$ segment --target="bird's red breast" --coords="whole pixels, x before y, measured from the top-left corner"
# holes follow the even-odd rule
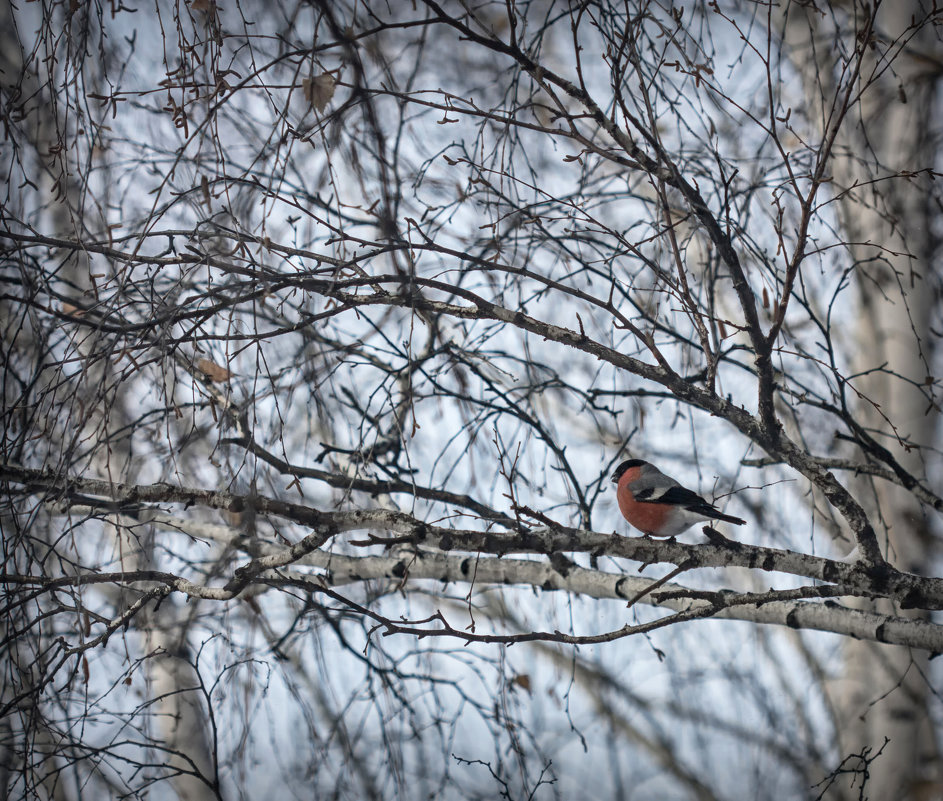
[[[646,534],[656,535],[661,531],[673,509],[670,505],[636,501],[629,486],[639,478],[641,471],[641,467],[631,467],[625,471],[619,479],[617,486],[617,499],[620,510],[627,521],[636,528]]]

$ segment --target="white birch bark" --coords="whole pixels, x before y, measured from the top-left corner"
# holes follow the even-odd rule
[[[885,432],[877,437],[906,470],[919,477],[926,475],[919,446],[933,443],[936,416],[920,388],[929,372],[929,314],[933,297],[927,279],[931,259],[930,213],[925,175],[908,180],[894,174],[934,166],[927,134],[934,122],[937,75],[931,60],[942,52],[928,25],[915,34],[911,24],[923,20],[927,12],[917,0],[882,4],[877,14],[873,46],[868,49],[858,87],[862,96],[841,129],[832,168],[844,237],[850,244],[846,257],[856,262],[858,302],[853,371],[865,376],[855,381],[857,413],[870,429]],[[869,765],[868,798],[913,800],[939,780],[939,754],[927,714],[927,657],[910,650],[848,639],[844,644],[844,672],[833,688],[840,715],[839,757],[878,753],[887,738],[882,754]],[[849,52],[853,49],[852,3],[837,5],[833,16],[793,3],[787,7],[784,29],[786,52],[802,72],[812,117],[825,120],[836,67],[836,47],[827,45],[832,36],[841,35]],[[877,479],[872,486],[859,483],[860,495],[872,497],[871,513],[889,560],[900,569],[918,572],[929,562],[927,522],[920,503],[904,488]],[[861,775],[833,785],[834,798],[857,797]],[[832,22],[849,13],[846,30],[837,33]],[[858,6],[858,26],[868,11]],[[878,604],[879,611],[892,611],[889,604]],[[817,40],[812,59],[811,37]]]
[[[19,35],[31,35],[35,21],[16,19],[9,0],[0,0],[0,86],[5,102],[26,102],[29,108],[22,123],[37,173],[33,178],[45,203],[43,228],[62,240],[83,236],[82,192],[72,150],[63,146],[69,135],[52,95],[58,90],[57,76],[36,73],[34,61],[25,61]],[[211,780],[215,774],[203,703],[189,658],[178,658],[188,647],[180,630],[186,619],[171,602],[158,615],[137,617],[134,624],[141,628],[143,652],[168,654],[150,660],[149,685],[157,703],[152,707],[156,724],[154,736],[171,753],[186,754],[189,760],[168,756],[167,769],[184,771],[170,780],[178,797],[187,801],[200,801],[218,796],[206,783],[190,775],[195,769]],[[51,733],[34,721],[37,730],[26,735],[35,738],[35,746],[50,756],[38,763],[35,781],[44,783],[51,798],[68,798],[67,785],[53,765],[62,768]],[[134,477],[122,474],[131,464],[121,438],[99,449],[93,468],[100,476],[121,480]],[[152,567],[152,557],[117,526],[110,528],[124,570]],[[60,255],[66,260],[62,272],[76,288],[91,289],[88,263],[73,253]],[[106,437],[128,424],[124,401],[120,396],[112,402],[104,432]],[[81,389],[89,395],[87,407],[94,410],[99,399],[101,366],[92,366]],[[32,660],[26,652],[20,654],[21,679],[26,681]],[[90,355],[99,344],[96,337],[88,337],[79,348]],[[64,444],[61,452],[50,451],[51,468],[58,466],[56,461],[69,458]],[[96,421],[93,414],[88,420],[58,421],[65,429]],[[43,20],[42,25],[73,24],[72,19]],[[41,709],[32,714],[25,712],[20,720],[41,720]],[[0,526],[12,532],[10,520],[2,520]],[[23,349],[22,332],[13,331],[20,336],[16,347]],[[1,779],[16,780],[16,770]],[[50,531],[50,543],[59,535]],[[5,782],[0,793],[5,793],[8,787]],[[4,764],[8,756],[0,752]]]

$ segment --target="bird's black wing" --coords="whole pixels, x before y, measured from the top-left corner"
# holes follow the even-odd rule
[[[675,485],[664,489],[660,487],[643,489],[633,494],[635,501],[673,505],[685,507],[695,507],[699,512],[702,507],[709,509],[713,508],[703,498],[692,491],[680,485]]]
[[[663,491],[659,488],[649,488],[640,491],[633,496],[636,501],[663,504],[675,505],[705,517],[724,521],[739,525],[744,525],[746,521],[723,513],[694,492],[679,485],[669,487]]]

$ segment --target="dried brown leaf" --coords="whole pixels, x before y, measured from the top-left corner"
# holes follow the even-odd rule
[[[208,209],[212,208],[211,196],[209,188],[209,182],[207,176],[202,175],[200,185],[204,201]]]
[[[202,358],[197,361],[197,368],[204,373],[211,382],[216,382],[223,383],[229,381],[234,375],[227,369],[218,365],[209,359]]]
[[[331,72],[326,72],[313,78],[304,78],[302,84],[303,92],[306,99],[317,112],[322,112],[333,97],[336,85],[336,81],[334,76]]]

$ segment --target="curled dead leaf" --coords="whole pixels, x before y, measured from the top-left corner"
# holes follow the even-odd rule
[[[531,690],[531,677],[527,674],[517,674],[512,679],[512,683],[520,687],[529,693]]]
[[[326,72],[313,78],[307,78],[303,79],[302,86],[305,98],[318,113],[323,111],[332,98],[336,87],[336,80],[333,74],[329,72]]]
[[[233,374],[227,369],[218,365],[209,359],[202,358],[197,361],[196,365],[199,370],[204,373],[211,382],[225,383],[233,377]]]

